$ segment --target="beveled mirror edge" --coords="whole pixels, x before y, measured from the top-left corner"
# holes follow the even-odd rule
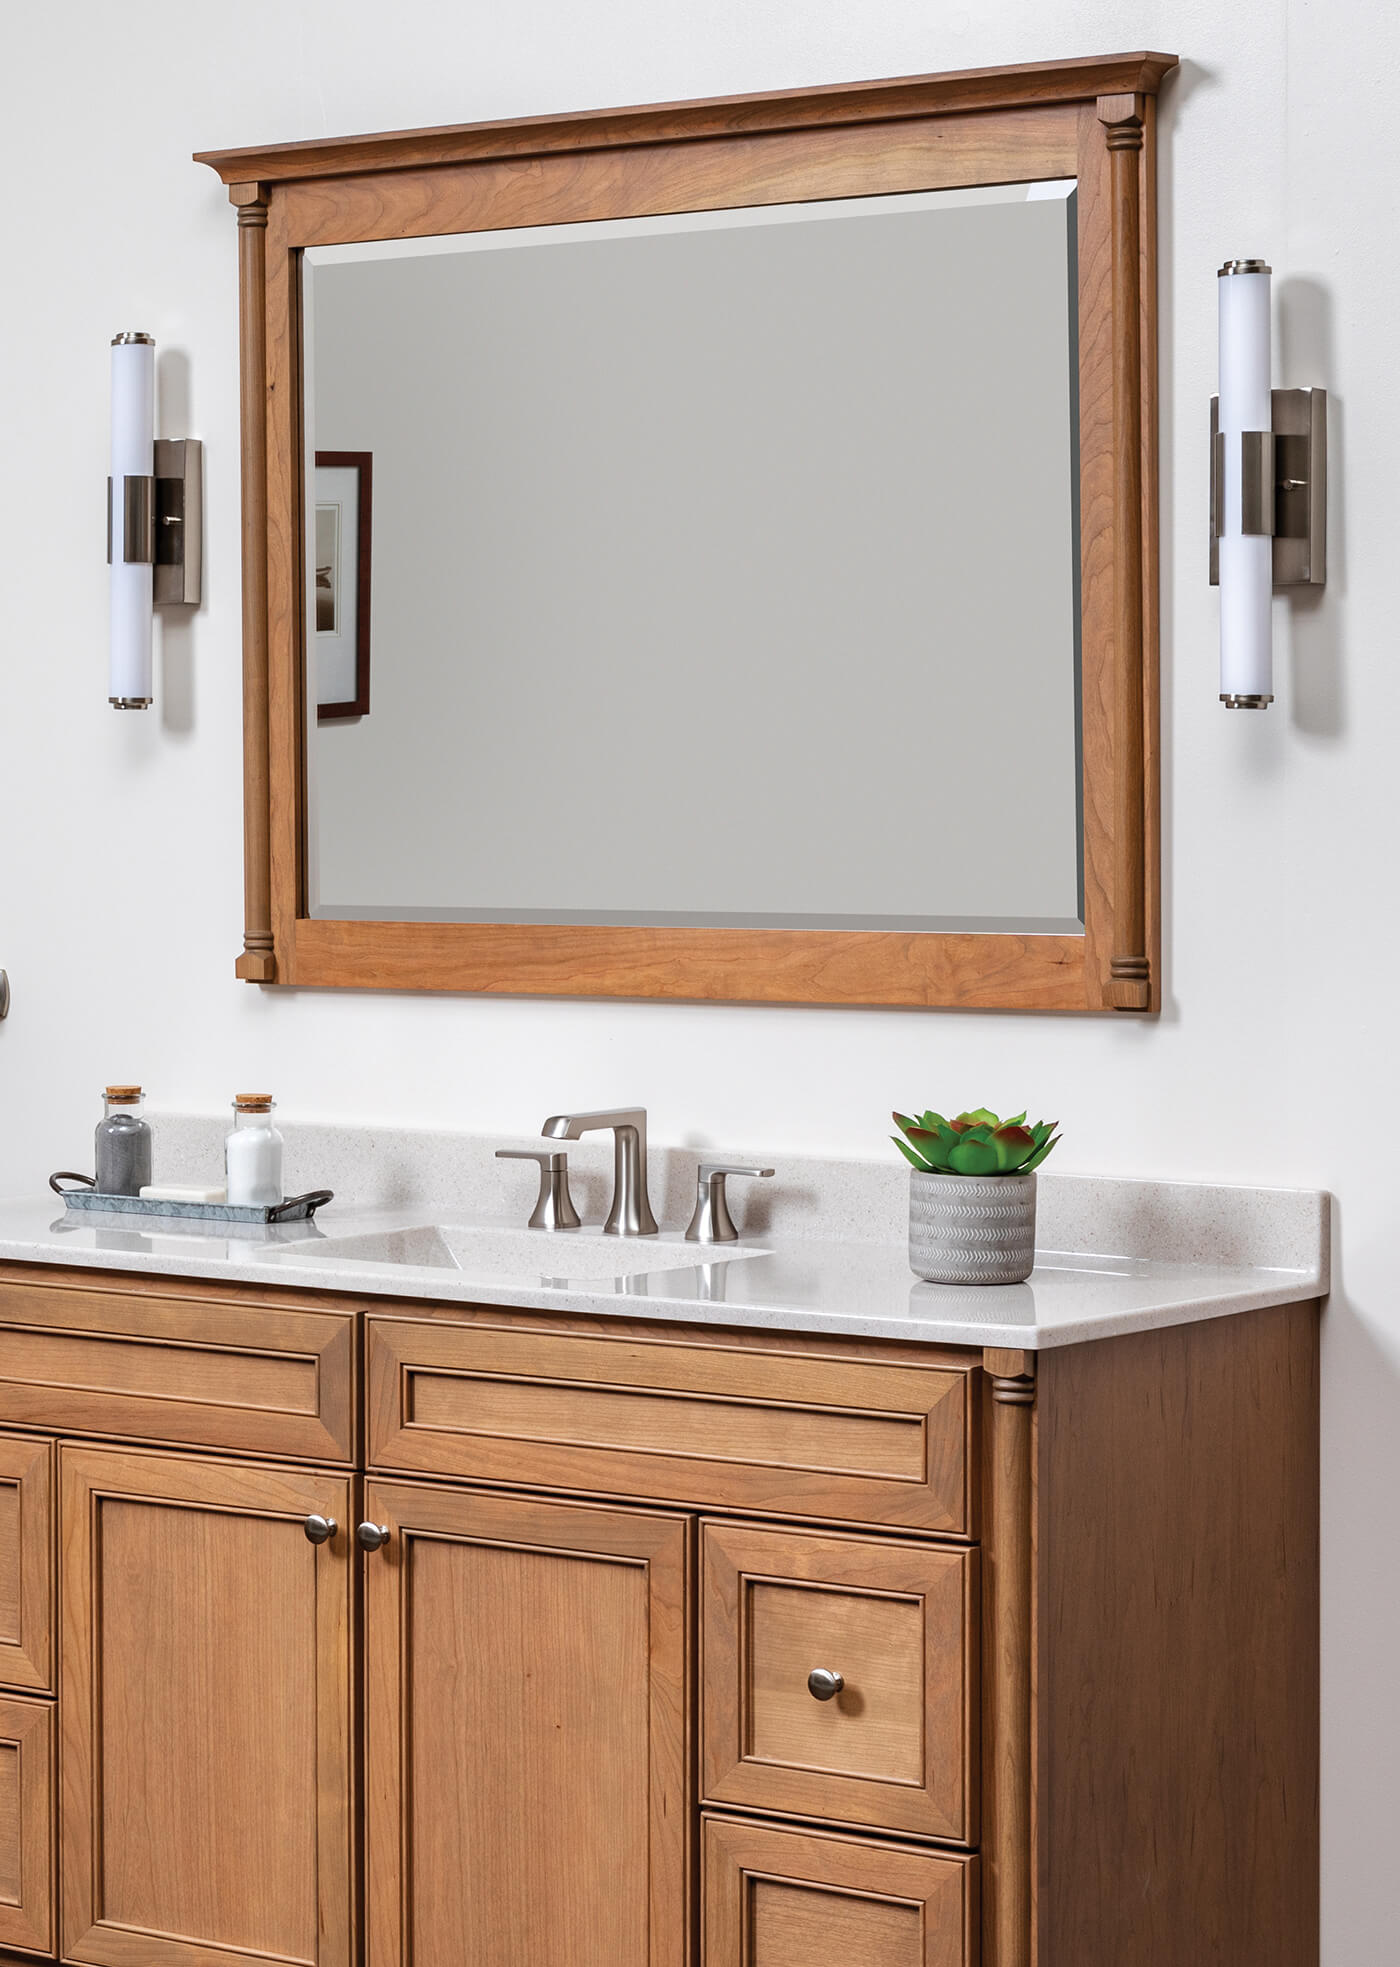
[[[824,88],[198,155],[222,176],[239,213],[244,555],[245,943],[236,974],[248,981],[298,986],[1012,1010],[1156,1012],[1160,1003],[1157,584],[1155,93],[1176,57],[1136,54]],[[1025,172],[1042,126],[1063,149],[1072,116],[1081,185],[1081,397],[1085,678],[1084,782],[1086,899],[1084,936],[671,929],[310,921],[302,911],[304,777],[300,741],[300,587],[290,555],[300,535],[295,262],[308,212],[353,236],[399,237],[503,225],[814,196],[845,168],[855,195],[907,175],[912,125],[941,123],[938,175],[917,182],[1006,182]],[[684,195],[649,182],[649,143],[709,180]],[[882,132],[869,125],[899,125],[899,157],[873,168]],[[542,161],[524,183],[517,167],[502,198],[501,163],[529,153]],[[995,113],[1011,110],[1004,153],[999,162]],[[424,208],[424,191],[459,215],[455,224]],[[1108,289],[1109,307],[1088,313],[1086,297]],[[378,211],[373,233],[360,219],[368,196]],[[675,147],[705,138],[693,161]],[[573,203],[560,209],[561,166]],[[804,156],[792,140],[817,139]]]

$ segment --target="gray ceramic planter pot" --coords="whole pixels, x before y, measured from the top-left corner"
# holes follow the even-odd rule
[[[912,1270],[927,1282],[1004,1284],[1021,1282],[1030,1275],[1034,1262],[1036,1199],[1036,1175],[962,1176],[911,1170],[909,1256]]]

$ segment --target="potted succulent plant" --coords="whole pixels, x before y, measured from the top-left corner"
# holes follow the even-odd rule
[[[931,1109],[915,1119],[895,1111],[893,1118],[901,1133],[891,1138],[912,1165],[909,1246],[911,1268],[924,1280],[942,1283],[1012,1283],[1027,1279],[1034,1265],[1036,1182],[1034,1171],[1056,1145],[1055,1122],[1027,1125],[1025,1112],[1005,1121],[981,1107],[948,1120]]]

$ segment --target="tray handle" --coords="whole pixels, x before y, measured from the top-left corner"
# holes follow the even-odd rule
[[[50,1176],[48,1184],[53,1192],[62,1196],[72,1191],[60,1186],[61,1183],[70,1183],[82,1188],[96,1189],[96,1177],[70,1171],[58,1171]]]
[[[312,1220],[317,1208],[333,1201],[333,1191],[327,1190],[309,1191],[297,1197],[288,1198],[270,1212],[268,1219],[271,1224],[289,1220]]]

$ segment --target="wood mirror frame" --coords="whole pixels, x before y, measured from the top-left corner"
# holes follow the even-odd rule
[[[227,184],[239,223],[242,422],[245,809],[245,945],[237,975],[262,984],[614,997],[1061,1011],[1154,1011],[1159,1005],[1159,911],[1155,209],[1155,96],[1175,56],[1139,54],[198,154]],[[1078,218],[1084,934],[1079,935],[314,920],[306,914],[300,338],[300,253],[309,246],[1069,177],[1079,180]]]

